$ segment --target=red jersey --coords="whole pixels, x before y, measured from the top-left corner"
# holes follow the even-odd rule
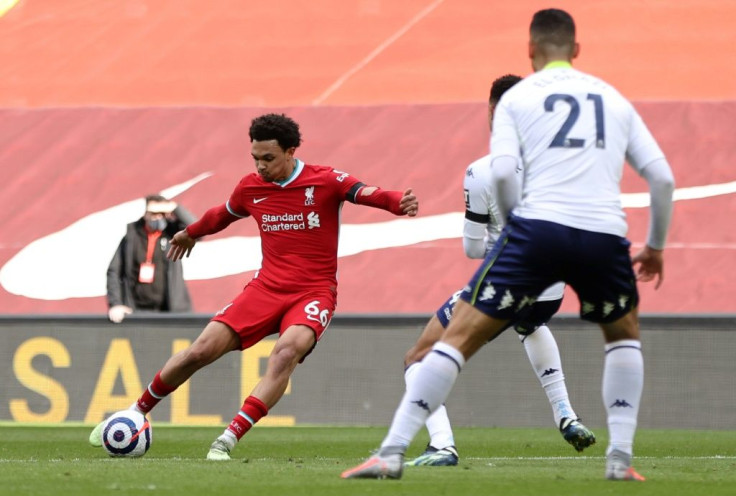
[[[261,268],[255,277],[271,289],[291,292],[330,286],[336,289],[337,257],[341,206],[345,200],[355,203],[355,197],[364,184],[350,175],[327,166],[310,165],[298,160],[291,176],[282,183],[264,181],[256,172],[242,178],[227,203],[227,209],[231,214],[241,217],[252,216],[259,227],[263,258]]]

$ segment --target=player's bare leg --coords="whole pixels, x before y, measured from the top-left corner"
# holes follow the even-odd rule
[[[266,373],[251,392],[238,413],[225,430],[213,443],[207,456],[207,460],[229,460],[231,451],[236,444],[255,423],[268,414],[269,410],[280,400],[286,390],[291,375],[301,359],[311,350],[315,343],[314,331],[309,327],[301,325],[294,325],[285,330],[278,339],[269,357]]]
[[[411,441],[433,411],[446,400],[464,363],[488,341],[500,333],[507,322],[490,317],[460,299],[455,306],[452,319],[442,338],[433,348],[432,352],[425,357],[417,370],[415,379],[407,390],[396,412],[390,429],[377,454],[371,457],[362,464],[343,473],[342,478],[401,478],[404,454]]]
[[[614,322],[601,324],[606,343],[605,348],[606,353],[604,365],[602,395],[607,414],[609,434],[609,444],[606,451],[607,459],[606,478],[613,480],[645,480],[630,466],[633,455],[633,444],[637,423],[638,413],[643,386],[644,365],[641,350],[637,308]]]
[[[447,466],[458,465],[459,457],[455,444],[452,429],[445,405],[443,404],[436,409],[426,421],[426,426],[430,436],[430,440],[424,452],[416,458],[406,461],[405,466]],[[445,329],[437,316],[433,314],[414,346],[407,352],[404,359],[405,369],[405,382],[408,386],[414,377],[420,361],[430,352],[432,347],[441,337]]]
[[[161,380],[168,385],[175,388],[182,384],[201,368],[212,363],[227,353],[240,348],[240,340],[237,334],[226,324],[216,321],[210,321],[203,331],[193,343],[186,349],[172,356],[160,371]]]
[[[154,378],[140,397],[131,407],[145,415],[150,411],[164,398],[170,394],[193,375],[196,371],[220,358],[224,353],[240,348],[240,341],[238,335],[229,327],[221,322],[210,321],[199,336],[188,348],[172,356]],[[89,437],[89,441],[92,446],[98,447],[102,445],[101,435],[104,420],[94,428]]]
[[[314,331],[309,327],[302,325],[295,325],[288,328],[279,338],[269,358],[265,374],[250,394],[258,397],[271,409],[282,397],[287,387],[291,375],[301,359],[312,349],[315,343]]]
[[[470,358],[488,342],[498,336],[507,324],[509,320],[500,320],[492,317],[482,312],[463,300],[459,300],[456,304],[453,311],[453,317],[443,334],[440,341],[454,348],[462,354],[466,361]]]
[[[404,365],[407,367],[417,362],[419,362],[430,352],[433,345],[440,340],[445,329],[436,315],[432,315],[415,344],[406,352],[404,359]]]

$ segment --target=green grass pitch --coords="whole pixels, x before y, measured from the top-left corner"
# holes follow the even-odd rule
[[[643,483],[604,481],[605,430],[597,429],[598,443],[579,455],[552,429],[457,428],[456,441],[462,459],[457,467],[407,467],[401,480],[341,480],[340,472],[362,461],[380,442],[387,428],[333,427],[254,428],[237,447],[230,462],[207,462],[204,457],[212,440],[222,431],[218,428],[154,426],[154,442],[147,456],[139,459],[113,459],[87,444],[88,426],[29,427],[6,424],[0,425],[0,495],[27,495],[228,495],[235,494],[269,496],[374,494],[379,495],[499,495],[590,496],[620,494],[633,495],[736,495],[736,431],[640,430],[637,434],[635,468],[649,479]],[[410,457],[421,452],[428,438],[421,433],[409,450]]]

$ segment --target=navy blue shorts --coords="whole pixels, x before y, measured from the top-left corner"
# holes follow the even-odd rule
[[[514,322],[510,322],[507,327],[513,326],[516,332],[522,335],[530,335],[540,326],[546,324],[559,309],[561,305],[562,298],[554,300],[542,301],[536,302],[528,308],[527,312],[519,316],[518,320]],[[463,291],[457,291],[437,310],[436,314],[443,328],[447,327],[451,319],[454,306]]]
[[[448,324],[451,319],[453,310],[455,304],[459,298],[462,291],[457,291],[449,298],[445,302],[436,312],[436,316],[437,316],[443,328],[447,328]]]
[[[512,215],[498,240],[461,294],[461,298],[489,316],[504,320],[518,321],[526,315],[540,293],[556,281],[564,281],[575,291],[580,302],[580,318],[599,323],[614,322],[638,306],[639,298],[630,255],[630,242],[624,237],[578,229],[547,221],[520,218]]]

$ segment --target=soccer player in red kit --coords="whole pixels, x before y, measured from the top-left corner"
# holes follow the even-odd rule
[[[326,166],[306,164],[293,156],[301,141],[299,125],[283,114],[267,114],[253,119],[249,132],[256,171],[243,177],[226,203],[209,209],[200,219],[173,237],[168,255],[171,260],[178,260],[190,254],[198,238],[221,231],[239,218],[253,217],[260,231],[263,259],[261,268],[240,294],[217,313],[189,348],[171,357],[131,408],[145,414],[197,371],[232,350],[249,348],[269,335],[279,334],[264,375],[221,436],[214,441],[207,456],[208,460],[229,460],[231,451],[240,438],[279,401],[296,366],[311,352],[332,318],[336,304],[338,239],[341,207],[344,201],[384,209],[396,215],[417,216],[418,202],[411,189],[403,191],[388,191],[366,185],[347,173]],[[90,444],[101,446],[101,424],[90,435]]]

